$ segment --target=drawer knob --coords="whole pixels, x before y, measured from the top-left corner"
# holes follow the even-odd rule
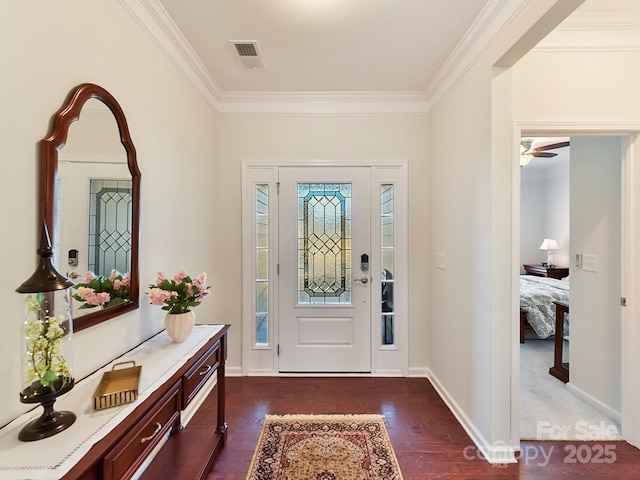
[[[159,433],[162,428],[162,424],[158,422],[156,422],[155,426],[155,430],[151,435],[147,437],[143,437],[140,441],[141,444],[145,443],[151,440]]]
[[[198,374],[201,376],[202,376],[209,372],[212,368],[212,366],[210,365],[205,365],[205,369]]]

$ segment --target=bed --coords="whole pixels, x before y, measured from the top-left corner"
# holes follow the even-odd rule
[[[555,334],[555,306],[554,301],[569,301],[569,280],[560,280],[553,278],[528,275],[520,275],[520,321],[521,325],[520,342],[524,344],[524,333],[526,325],[530,325],[538,337],[544,339]],[[563,333],[564,337],[569,334],[569,317],[565,314]]]

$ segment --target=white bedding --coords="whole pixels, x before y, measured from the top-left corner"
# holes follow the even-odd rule
[[[547,338],[555,333],[555,305],[552,301],[569,301],[569,280],[558,280],[553,278],[532,276],[528,275],[520,275],[520,309],[526,311],[527,320],[537,334],[541,338]],[[565,315],[563,330],[563,336],[569,335],[569,315]]]

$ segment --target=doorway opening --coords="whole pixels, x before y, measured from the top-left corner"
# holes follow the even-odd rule
[[[535,152],[536,146],[543,146],[540,152],[557,154],[531,159],[520,168],[520,310],[524,310],[526,330],[520,348],[520,435],[521,439],[556,440],[617,440],[621,439],[622,381],[621,377],[622,315],[615,300],[621,295],[623,278],[622,237],[623,169],[626,137],[615,136],[527,137],[523,135],[521,151]],[[600,259],[602,266],[582,263],[581,258]],[[560,280],[539,277],[553,277],[556,271],[566,273]],[[558,368],[566,368],[566,377],[559,381]],[[553,146],[565,145],[558,148],[544,148],[544,142]],[[554,261],[550,263],[547,257],[551,251]],[[601,228],[603,220],[608,228]]]

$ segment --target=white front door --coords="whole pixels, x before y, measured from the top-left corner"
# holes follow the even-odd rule
[[[365,260],[370,256],[370,181],[371,169],[367,167],[342,167],[320,168],[287,167],[279,169],[279,289],[279,372],[371,372],[371,273]]]

